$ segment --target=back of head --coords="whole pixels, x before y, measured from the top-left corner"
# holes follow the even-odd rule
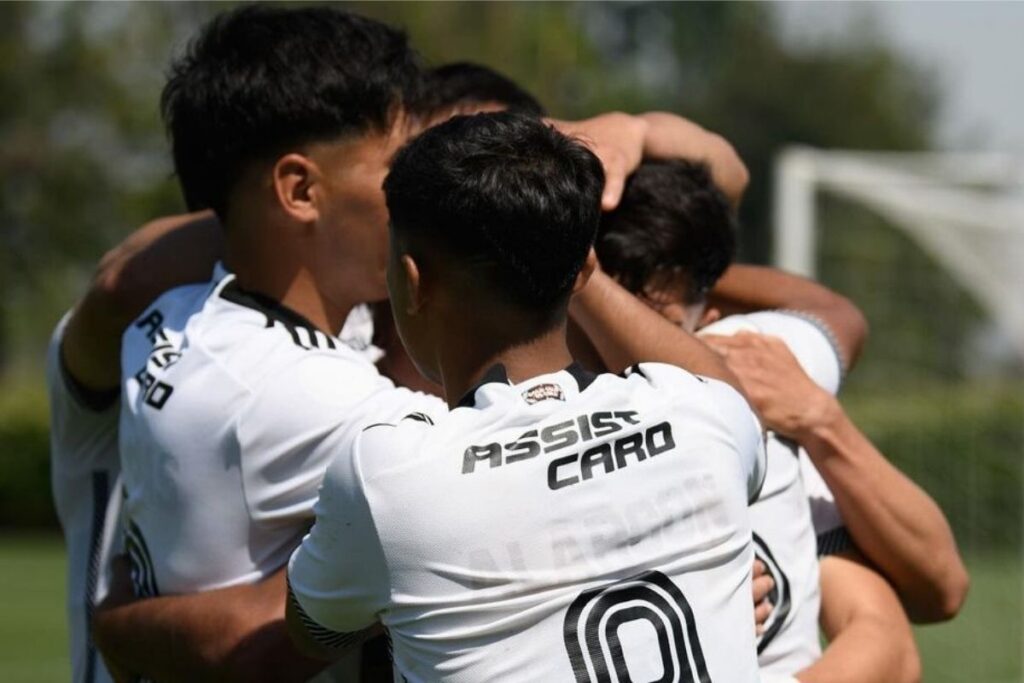
[[[712,182],[709,171],[704,164],[677,160],[644,162],[627,181],[621,202],[615,210],[603,216],[595,248],[603,269],[633,293],[639,294],[666,276],[684,275],[686,283],[686,303],[698,303],[723,273],[734,258],[736,246],[736,227],[734,215],[725,197]]]
[[[253,4],[221,14],[208,23],[173,66],[162,94],[161,107],[171,140],[176,171],[189,209],[212,208],[224,218],[230,194],[248,163],[272,159],[312,142],[329,141],[374,130],[386,131],[393,122],[401,104],[417,98],[423,82],[419,62],[404,33],[387,25],[330,7],[280,7]]]
[[[504,75],[486,66],[468,62],[457,62],[434,68],[428,74],[428,92],[426,101],[431,112],[471,113],[467,110],[488,106],[542,118],[546,113],[542,105],[535,97]]]
[[[399,152],[384,185],[395,244],[418,259],[438,261],[461,283],[470,285],[474,296],[482,296],[496,308],[525,316],[548,328],[562,318],[572,287],[592,244],[600,217],[600,199],[604,181],[602,166],[592,151],[533,117],[507,112],[455,117],[423,133]]]

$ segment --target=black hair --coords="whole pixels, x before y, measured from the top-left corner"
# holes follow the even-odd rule
[[[539,325],[551,325],[561,318],[575,280],[592,245],[600,218],[600,200],[605,177],[599,159],[586,147],[535,118],[510,112],[458,116],[427,130],[398,153],[383,184],[393,232],[417,256],[431,250],[441,250],[457,268],[471,275],[474,288],[484,288],[496,301],[530,314]]]
[[[679,273],[686,277],[686,303],[699,303],[735,257],[737,228],[735,217],[724,195],[714,184],[706,164],[677,160],[645,161],[628,179],[620,204],[615,210],[603,216],[595,248],[602,268],[633,293],[641,293],[660,276]]]
[[[374,130],[387,131],[401,103],[419,100],[423,77],[418,58],[404,33],[379,22],[330,7],[280,7],[249,4],[213,18],[172,65],[161,99],[161,109],[172,143],[175,168],[189,209],[212,208],[224,218],[230,193],[248,163],[273,157],[306,144]]]
[[[433,68],[428,75],[427,101],[430,111],[435,112],[452,109],[461,105],[482,104],[493,102],[506,106],[507,110],[538,117],[546,116],[545,109],[535,97],[506,76],[486,66],[469,62],[456,62]]]

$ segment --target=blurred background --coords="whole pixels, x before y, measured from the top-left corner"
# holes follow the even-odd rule
[[[815,275],[862,305],[873,333],[865,355],[844,389],[844,404],[884,452],[928,490],[948,514],[974,580],[965,609],[953,623],[917,629],[927,681],[1015,683],[1024,679],[1022,533],[1024,529],[1024,281],[1024,91],[1020,80],[1024,54],[1024,3],[639,3],[352,3],[352,9],[405,26],[430,63],[469,59],[498,68],[534,92],[557,118],[582,118],[604,110],[670,110],[690,117],[732,140],[753,176],[742,211],[744,259],[765,264],[778,260]],[[155,216],[182,211],[156,106],[165,67],[199,24],[227,5],[199,3],[59,3],[0,3],[0,581],[0,681],[58,681],[68,679],[63,613],[63,551],[49,494],[47,412],[41,371],[47,338],[60,315],[84,289],[95,261],[132,228]],[[795,144],[820,150],[867,150],[886,154],[789,153],[785,182],[777,172],[783,150]]]

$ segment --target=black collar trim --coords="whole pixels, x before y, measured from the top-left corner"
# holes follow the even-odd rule
[[[492,366],[484,373],[479,382],[463,395],[456,407],[475,407],[475,400],[477,391],[487,384],[495,383],[508,384],[509,380],[505,366],[499,363]],[[581,392],[590,386],[598,375],[583,368],[578,362],[574,362],[562,370],[572,376],[576,381]]]
[[[297,346],[306,350],[322,348],[322,344],[329,349],[337,348],[334,338],[318,329],[313,323],[300,314],[268,296],[242,289],[235,281],[231,281],[222,288],[220,295],[225,300],[263,313],[266,318],[266,328],[272,328],[276,322],[280,322],[289,333]]]
[[[270,297],[263,294],[242,289],[235,280],[222,287],[220,295],[223,299],[258,311],[266,315],[271,320],[278,320],[288,326],[308,328],[310,330],[319,330],[314,324],[302,315]]]

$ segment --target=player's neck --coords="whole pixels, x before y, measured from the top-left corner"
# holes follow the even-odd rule
[[[339,333],[348,315],[358,302],[331,300],[323,294],[309,270],[282,245],[277,249],[267,247],[275,242],[270,239],[254,239],[252,235],[234,237],[239,231],[228,228],[224,264],[235,275],[238,286],[245,290],[261,294],[275,300],[307,319],[318,329],[328,334],[335,335]],[[260,230],[253,226],[245,226],[241,229]]]
[[[490,368],[498,364],[503,365],[510,383],[519,383],[540,375],[559,371],[571,364],[573,360],[567,345],[564,324],[525,343],[499,348],[487,348],[483,345],[470,349],[456,345],[445,345],[442,350],[440,366],[446,401],[452,407],[456,406],[465,394],[478,384]],[[478,340],[485,335],[477,335]]]

